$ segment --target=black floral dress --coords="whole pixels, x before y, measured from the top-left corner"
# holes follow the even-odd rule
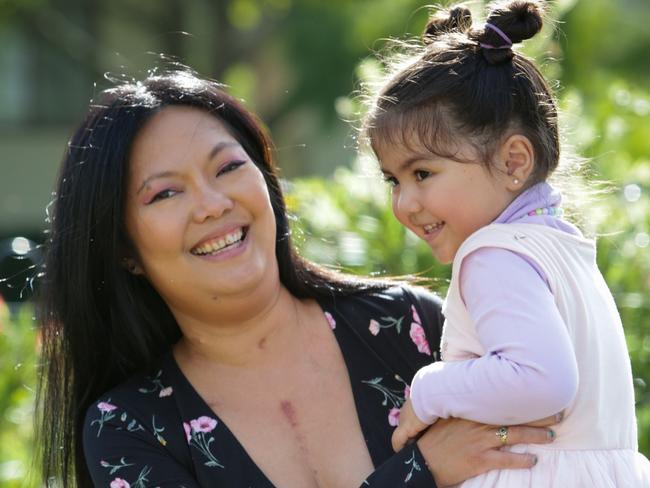
[[[233,434],[191,386],[169,352],[150,375],[136,377],[108,392],[89,408],[86,417],[83,442],[87,465],[96,486],[115,488],[176,487],[273,488],[272,484],[245,451]],[[363,486],[388,488],[407,487],[435,487],[435,483],[416,444],[411,444],[396,454],[392,451],[390,438],[398,419],[399,408],[408,395],[410,381],[418,369],[436,359],[442,325],[439,300],[430,293],[416,288],[395,287],[388,290],[349,297],[336,297],[318,301],[341,349],[349,373],[357,412],[362,412],[360,423],[369,452],[376,469],[364,482]]]

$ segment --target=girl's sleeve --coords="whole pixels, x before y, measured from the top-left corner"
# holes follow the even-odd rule
[[[436,488],[436,484],[416,443],[409,445],[391,457],[377,468],[362,484],[359,488],[398,488],[402,487],[417,488]]]
[[[555,304],[553,296],[544,278],[520,255],[503,249],[481,248],[464,259],[461,271],[461,291],[468,311],[476,326],[479,339],[485,351],[484,355],[475,359],[452,362],[437,362],[420,369],[413,380],[411,396],[416,415],[424,422],[431,423],[440,417],[459,417],[487,424],[519,424],[543,418],[558,413],[568,406],[575,396],[578,386],[578,369],[572,344],[565,324]]]
[[[193,476],[174,458],[166,447],[167,441],[164,437],[170,435],[165,431],[166,426],[156,425],[157,435],[125,409],[108,401],[92,405],[87,413],[83,433],[83,447],[87,466],[95,486],[117,488],[141,486],[154,486],[162,488],[200,488]],[[151,419],[155,422],[155,416]]]

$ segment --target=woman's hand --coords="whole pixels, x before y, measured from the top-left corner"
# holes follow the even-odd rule
[[[449,419],[440,419],[434,424],[418,439],[417,443],[439,488],[456,484],[492,469],[507,469],[530,468],[537,463],[536,456],[529,454],[521,454],[500,450],[504,444],[497,434],[498,427],[481,424],[462,419],[451,418]],[[507,445],[518,444],[548,444],[556,438],[554,432],[546,427],[510,426],[507,431]],[[539,425],[552,425],[558,421],[558,415],[536,423]]]

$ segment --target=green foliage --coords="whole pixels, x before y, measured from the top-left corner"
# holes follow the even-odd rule
[[[10,321],[8,310],[0,299],[0,485],[7,488],[32,486],[27,482],[33,454],[32,431],[33,407],[37,360],[38,336],[32,319],[30,307],[25,306]]]

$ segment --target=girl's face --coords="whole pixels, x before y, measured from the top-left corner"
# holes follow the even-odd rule
[[[190,310],[193,302],[205,295],[216,299],[225,295],[250,293],[255,286],[278,278],[275,250],[276,232],[275,221],[266,184],[261,172],[238,142],[218,119],[199,109],[182,106],[173,106],[162,109],[146,124],[135,139],[130,158],[130,169],[126,203],[126,227],[138,255],[135,259],[142,273],[172,309]]]
[[[383,176],[392,185],[392,206],[394,214],[400,222],[428,243],[436,259],[443,264],[450,264],[463,241],[480,228],[490,223],[504,210],[515,196],[507,186],[512,177],[496,170],[491,174],[480,164],[460,162],[433,154],[414,144],[408,147],[401,145],[378,147],[378,155]],[[460,160],[474,161],[476,156],[472,150],[457,153]]]

